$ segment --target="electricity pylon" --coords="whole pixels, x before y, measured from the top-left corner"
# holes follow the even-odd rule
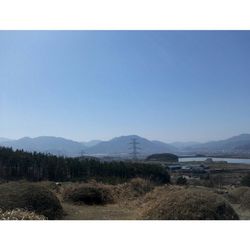
[[[140,149],[138,146],[140,144],[137,140],[136,138],[133,138],[129,144],[133,145],[132,146],[132,148],[128,148],[132,150],[132,152],[130,153],[132,156],[133,160],[137,160],[139,158],[137,157]]]

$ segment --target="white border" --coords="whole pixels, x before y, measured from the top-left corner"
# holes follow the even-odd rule
[[[39,29],[51,30],[55,29],[62,30],[68,29],[81,30],[92,30],[107,29],[112,30],[141,29],[145,30],[152,29],[163,30],[184,29],[191,29],[196,30],[203,29],[250,29],[249,0],[212,0],[208,1],[198,0],[176,0],[172,1],[162,0],[149,1],[145,0],[91,0],[87,1],[79,0],[45,0],[41,1],[31,0],[0,0],[0,30],[9,30],[24,29],[28,30]],[[11,249],[39,250],[54,249],[58,250],[65,249],[100,249],[117,250],[130,249],[190,249],[195,250],[228,249],[249,249],[249,222],[244,221],[238,222],[181,222],[129,221],[125,222],[111,221],[96,221],[88,222],[84,221],[72,222],[68,221],[58,222],[53,221],[41,222],[8,222],[0,221],[1,248],[6,250]]]
[[[118,250],[139,249],[187,249],[198,250],[225,249],[229,250],[242,249],[240,250],[249,249],[249,223],[245,222],[211,221],[190,221],[186,222],[182,221],[125,221],[121,222],[117,221],[78,221],[56,222],[52,221],[40,222],[0,222],[1,247],[6,250],[11,249],[39,250],[52,249],[65,249],[69,250],[80,249],[97,249]]]
[[[114,30],[119,29],[159,29],[199,29],[250,29],[249,0],[206,0],[150,0],[84,0],[38,0],[0,0],[0,29],[65,29],[82,29],[86,30],[99,29],[110,29]]]

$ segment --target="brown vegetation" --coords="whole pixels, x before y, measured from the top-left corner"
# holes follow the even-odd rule
[[[3,212],[0,208],[0,220],[46,220],[47,218],[45,216],[36,214],[36,213],[29,211],[21,209],[17,209],[4,211]]]
[[[122,184],[114,185],[109,185],[92,181],[87,183],[77,184],[72,184],[65,187],[63,193],[63,199],[66,201],[71,201],[77,203],[84,203],[90,205],[104,205],[110,203],[118,203],[135,199],[141,197],[152,190],[154,186],[151,181],[140,178],[135,178],[127,182]]]
[[[152,192],[145,196],[145,201],[142,207],[142,219],[159,220],[227,220],[240,219],[236,213],[228,202],[220,196],[203,188],[198,189],[166,186],[157,188]]]
[[[231,202],[235,204],[240,204],[240,208],[243,209],[250,209],[250,187],[240,187],[232,190],[228,193],[228,198],[230,201]]]
[[[45,188],[36,184],[32,184],[24,182],[10,182],[12,183],[0,184],[0,207],[2,211],[13,210],[17,208],[23,209],[34,212],[40,215],[43,215],[49,219],[60,219],[63,214],[63,210],[59,200],[52,192]]]
[[[122,203],[140,198],[144,196],[147,193],[153,190],[154,186],[154,185],[151,181],[140,178],[135,178],[130,181],[123,184],[121,184],[114,186],[113,191],[114,196],[116,201],[118,202],[122,202]]]

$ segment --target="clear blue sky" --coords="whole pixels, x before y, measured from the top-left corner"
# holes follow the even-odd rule
[[[223,31],[208,32],[190,31],[80,31],[37,31],[1,31],[0,39],[0,137],[19,138],[25,136],[53,135],[83,141],[93,139],[109,139],[116,136],[132,134],[136,134],[152,139],[157,139],[168,142],[175,141],[202,141],[225,138],[242,133],[250,133],[250,31],[227,32]]]

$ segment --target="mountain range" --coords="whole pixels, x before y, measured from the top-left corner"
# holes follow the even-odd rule
[[[235,136],[225,140],[215,141],[194,145],[185,148],[186,151],[190,152],[209,153],[211,152],[216,153],[234,153],[244,151],[248,149],[250,144],[250,134],[240,134],[242,135]]]
[[[48,136],[41,136],[36,138],[24,137],[23,138],[16,140],[12,140],[4,141],[0,142],[0,145],[3,146],[8,147],[12,147],[14,150],[19,149],[30,152],[34,151],[39,152],[48,153],[56,155],[73,156],[79,156],[83,150],[85,150],[86,146],[78,142],[71,140],[66,139],[64,138]]]
[[[0,138],[0,146],[11,147],[14,149],[22,149],[26,151],[34,151],[59,155],[69,156],[92,155],[111,155],[128,156],[132,151],[132,147],[131,143],[134,138],[138,143],[138,150],[141,155],[147,155],[157,153],[193,154],[200,153],[242,153],[242,152],[250,154],[250,134],[240,134],[242,135],[235,136],[225,140],[206,142],[208,143],[188,142],[181,142],[167,143],[154,140],[152,141],[136,135],[122,136],[114,138],[108,141],[95,140],[87,142],[79,142],[59,137],[47,136],[42,136],[34,138],[26,137],[16,140],[12,140],[5,138]]]

